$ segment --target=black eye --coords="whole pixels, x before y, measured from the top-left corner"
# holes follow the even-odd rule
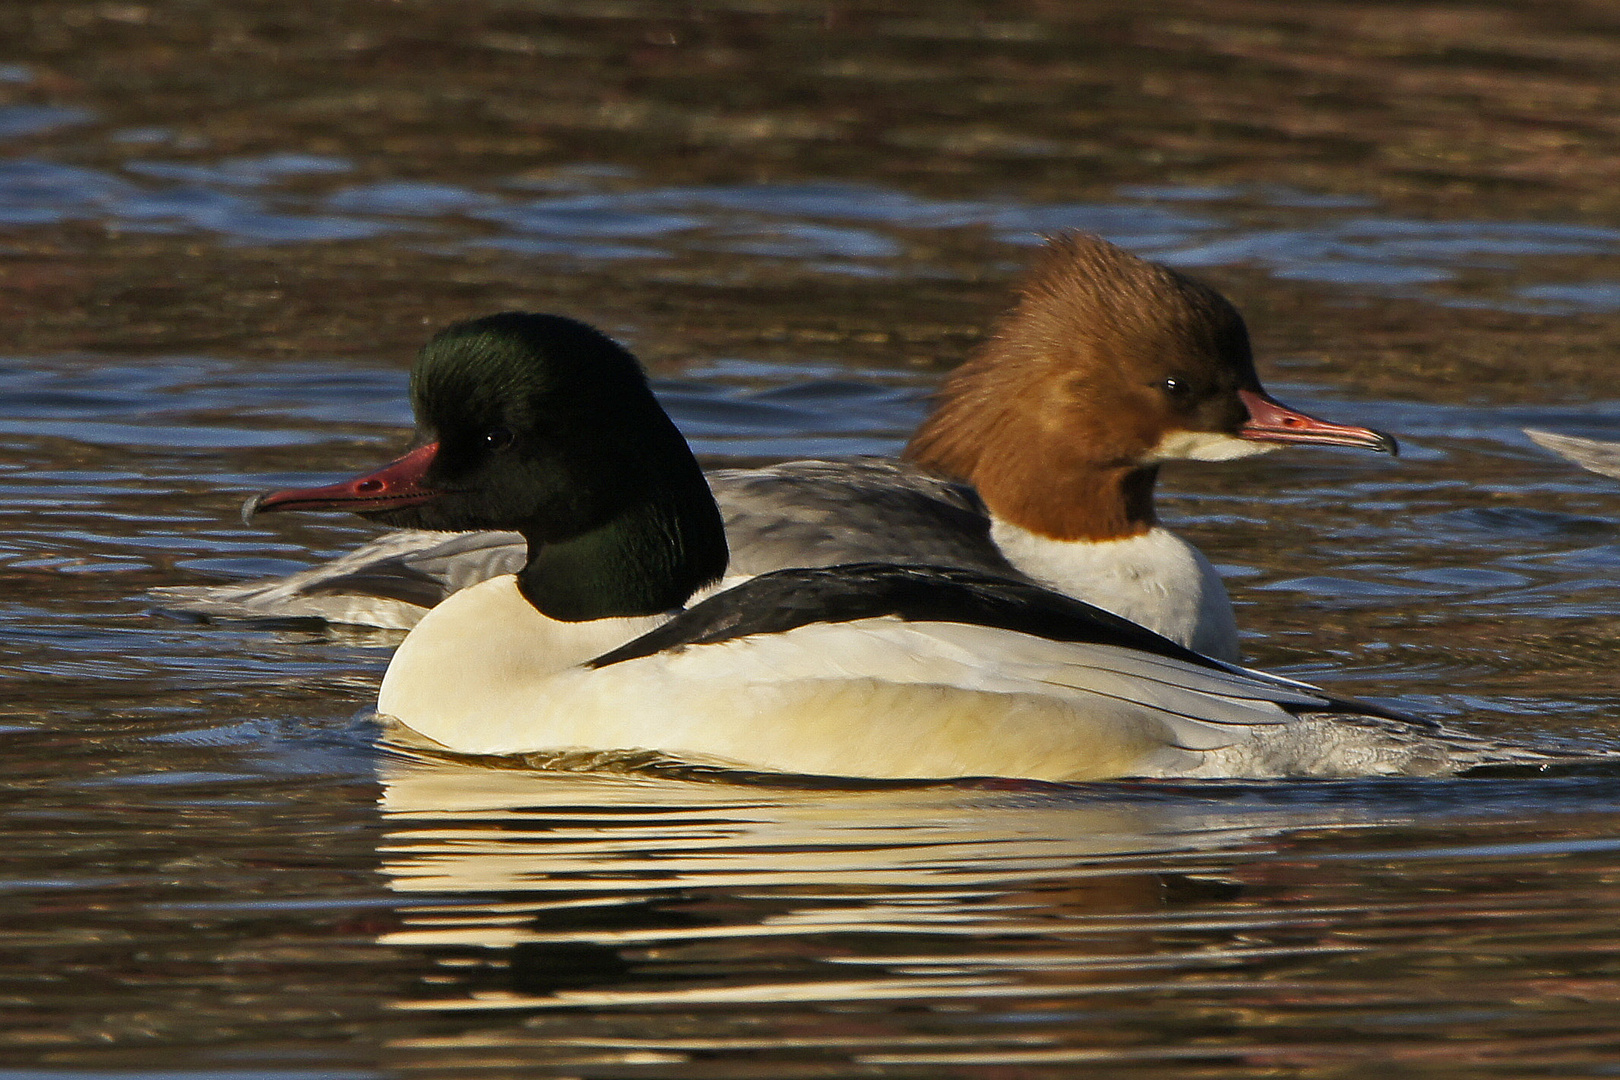
[[[1159,386],[1171,400],[1181,401],[1186,399],[1191,394],[1191,385],[1186,379],[1175,377],[1167,377],[1160,382]]]
[[[483,444],[486,449],[496,451],[503,449],[511,445],[514,439],[513,433],[505,427],[496,427],[487,431],[483,437]]]

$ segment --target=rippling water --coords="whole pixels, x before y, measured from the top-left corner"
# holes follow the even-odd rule
[[[1335,783],[804,785],[508,770],[384,748],[366,712],[396,633],[185,623],[149,611],[146,588],[284,572],[356,544],[365,526],[319,515],[244,526],[236,512],[248,492],[325,480],[382,460],[403,446],[409,348],[450,318],[506,306],[548,307],[599,321],[650,358],[660,396],[709,463],[895,451],[945,370],[967,352],[1042,230],[1087,228],[1221,284],[1250,313],[1269,387],[1289,403],[1398,434],[1401,460],[1323,450],[1167,471],[1162,512],[1213,556],[1229,579],[1253,662],[1476,730],[1571,750],[1620,747],[1620,484],[1575,470],[1528,443],[1523,426],[1620,439],[1612,347],[1620,297],[1620,221],[1540,157],[1514,159],[1539,184],[1522,207],[1446,195],[1496,165],[1462,151],[1428,194],[1409,168],[1441,114],[1395,116],[1387,160],[1360,163],[1365,179],[1272,165],[1260,145],[1296,137],[1294,113],[1245,130],[1248,166],[1223,127],[1192,136],[1154,113],[1140,139],[1208,154],[1159,182],[1106,154],[1102,179],[1049,171],[1068,149],[1051,127],[1092,114],[1028,109],[1079,57],[1072,39],[1029,37],[1034,21],[966,22],[954,6],[857,33],[815,64],[824,77],[884,79],[905,100],[951,41],[976,41],[964,94],[829,163],[803,147],[851,122],[837,101],[729,117],[682,97],[680,81],[589,85],[602,100],[546,127],[508,102],[498,122],[413,113],[484,78],[487,56],[625,55],[626,70],[656,72],[666,26],[638,7],[540,29],[499,5],[466,5],[484,51],[443,60],[420,100],[320,81],[384,88],[409,63],[334,74],[306,37],[362,55],[399,28],[353,16],[345,38],[303,8],[238,3],[196,14],[206,49],[162,5],[30,5],[25,47],[0,65],[0,308],[14,332],[0,350],[0,732],[4,745],[0,1080],[53,1076],[1058,1077],[1085,1073],[1163,1076],[1614,1076],[1620,793],[1609,770]],[[1570,79],[1613,35],[1592,21],[1566,36],[1498,36],[1525,56],[1457,50],[1398,68],[1406,93],[1420,76],[1528,108],[1563,84],[1515,82],[1535,61]],[[1175,29],[1220,56],[1272,54],[1188,8]],[[274,102],[270,56],[334,96]],[[757,166],[688,160],[708,132]],[[1429,8],[1409,34],[1469,36]],[[1151,65],[1145,78],[1205,78],[1205,67]],[[1357,53],[1376,75],[1395,43]],[[796,101],[789,67],[764,89]],[[660,122],[692,141],[671,152]]]
[[[0,162],[0,226],[94,222],[114,232],[199,234],[233,245],[330,242],[387,236],[446,255],[478,248],[588,260],[655,259],[698,253],[789,260],[812,272],[869,276],[927,273],[915,250],[936,230],[983,230],[1003,244],[1034,245],[1042,234],[1069,229],[1094,231],[1181,268],[1245,264],[1276,277],[1462,301],[1444,288],[1468,277],[1496,285],[1473,302],[1524,311],[1620,310],[1620,282],[1537,283],[1535,270],[1556,257],[1620,255],[1620,228],[1548,222],[1417,220],[1380,212],[1373,200],[1315,196],[1285,188],[1121,188],[1121,201],[1036,204],[1010,200],[933,200],[874,185],[832,182],[715,187],[661,187],[627,169],[562,169],[547,177],[494,177],[486,188],[401,180],[353,183],[354,164],[337,157],[280,153],[202,165],[135,157],[117,173],[24,158]],[[8,110],[0,109],[0,136],[5,132]]]

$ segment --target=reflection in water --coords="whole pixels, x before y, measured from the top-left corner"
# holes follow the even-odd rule
[[[402,922],[380,940],[431,957],[435,965],[394,1008],[421,1018],[431,1031],[392,1041],[391,1066],[447,1073],[504,1052],[534,1068],[640,1066],[650,1075],[685,1075],[697,1064],[763,1076],[777,1068],[1148,1062],[1200,1058],[1240,1068],[1355,1060],[1362,1049],[1337,1041],[1358,1028],[1385,1028],[1385,1053],[1420,1064],[1435,1040],[1519,1059],[1544,1049],[1498,1046],[1468,1018],[1518,992],[1492,975],[1503,946],[1486,943],[1567,903],[1544,885],[1508,884],[1498,870],[1555,860],[1581,877],[1580,857],[1620,850],[1620,843],[1537,843],[1515,833],[1516,810],[1481,811],[1471,796],[1523,799],[1534,787],[1515,780],[1307,786],[1213,786],[981,784],[810,790],[629,776],[547,774],[402,758],[385,766],[383,864]],[[1391,897],[1403,866],[1452,876],[1444,895]],[[1561,952],[1563,931],[1542,930],[1528,947],[1546,962]],[[1569,1051],[1590,1045],[1590,1035],[1561,1037]],[[1382,847],[1398,831],[1408,834],[1399,851]]]
[[[402,761],[390,767],[382,802],[392,827],[382,851],[392,889],[426,899],[403,907],[404,926],[383,939],[391,945],[429,947],[441,963],[441,976],[399,1007],[426,1012],[590,1010],[523,1035],[499,1020],[489,1041],[604,1053],[642,1047],[683,1060],[688,1053],[798,1048],[841,1057],[1054,1045],[1049,1022],[997,1032],[998,1016],[953,1017],[951,1003],[979,1010],[996,1000],[1064,997],[1143,978],[1143,973],[1188,963],[1154,946],[1171,896],[1231,894],[1233,883],[1200,874],[1208,850],[1254,844],[1264,829],[1239,820],[1204,820],[1196,810],[1160,807],[1028,784],[810,791],[625,777],[550,775]],[[1233,958],[1209,954],[1192,966],[1216,971]],[[553,1042],[558,1026],[574,1026],[574,1038]]]

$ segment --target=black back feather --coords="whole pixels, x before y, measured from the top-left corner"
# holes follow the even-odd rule
[[[1195,652],[1125,618],[1075,598],[1032,584],[961,568],[857,563],[829,567],[786,569],[758,576],[706,599],[661,626],[587,663],[594,669],[687,647],[714,644],[754,635],[780,633],[817,622],[836,623],[889,616],[910,622],[961,623],[1017,632],[1056,641],[1117,646],[1219,672],[1233,672],[1265,678]],[[1314,707],[1283,706],[1296,713],[1321,712],[1378,717],[1429,729],[1435,724],[1368,703],[1334,696],[1309,687],[1322,703]]]

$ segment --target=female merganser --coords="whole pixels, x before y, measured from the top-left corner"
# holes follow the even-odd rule
[[[1236,661],[1239,641],[1231,603],[1216,570],[1196,548],[1157,523],[1152,499],[1158,466],[1169,459],[1226,460],[1293,444],[1349,446],[1396,452],[1394,439],[1366,428],[1329,423],[1285,407],[1266,394],[1257,378],[1243,318],[1225,298],[1209,287],[1087,234],[1051,239],[984,349],[946,381],[937,407],[904,450],[903,460],[797,461],[762,469],[711,471],[709,481],[725,517],[735,574],[863,561],[957,566],[1031,580],[1105,608],[1205,654]],[[374,625],[408,627],[448,594],[524,564],[523,540],[510,532],[454,536],[413,531],[388,534],[335,561],[280,579],[237,585],[163,589],[153,595],[169,609],[226,617],[304,616]]]
[[[1292,682],[1208,659],[1116,615],[1049,590],[974,570],[872,563],[765,573],[680,610],[720,581],[728,562],[723,522],[698,464],[629,353],[584,324],[556,316],[506,313],[451,326],[425,346],[412,373],[411,396],[423,442],[378,472],[328,487],[275,493],[259,500],[259,510],[345,509],[394,525],[437,530],[515,530],[527,544],[523,568],[458,591],[426,614],[396,651],[381,686],[377,709],[452,751],[479,754],[654,751],[685,761],[801,773],[890,778],[989,775],[1065,780],[1136,776],[1244,776],[1448,771],[1479,759],[1466,739],[1445,743],[1429,727]]]
[[[1525,433],[1536,443],[1591,471],[1614,478],[1620,479],[1620,442],[1597,440],[1524,428]]]

